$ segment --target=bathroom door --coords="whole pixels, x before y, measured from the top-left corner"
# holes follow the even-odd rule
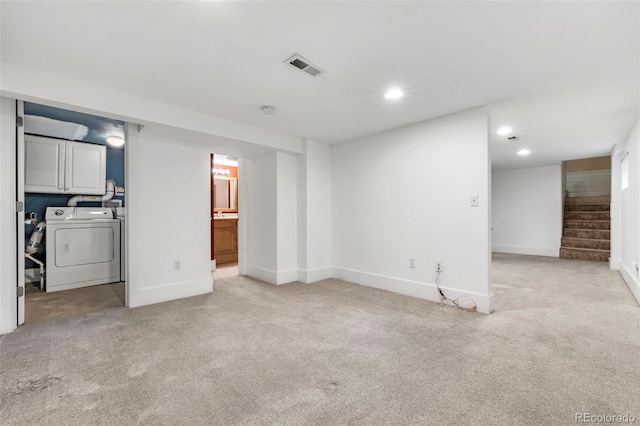
[[[18,205],[22,204],[22,209],[18,208],[17,217],[17,296],[17,326],[24,324],[25,320],[25,259],[24,255],[25,249],[25,235],[24,188],[24,170],[25,166],[24,157],[24,102],[19,100],[16,103],[16,199]]]

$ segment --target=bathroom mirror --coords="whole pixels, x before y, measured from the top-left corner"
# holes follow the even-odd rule
[[[230,212],[237,213],[237,178],[233,177],[214,177],[214,212]]]

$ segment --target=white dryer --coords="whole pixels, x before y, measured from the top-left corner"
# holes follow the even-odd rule
[[[120,281],[120,255],[121,245],[120,220],[114,218],[113,210],[109,208],[73,207],[49,207],[46,211],[46,292],[77,288]]]

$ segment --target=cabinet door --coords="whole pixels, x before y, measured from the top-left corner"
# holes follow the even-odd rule
[[[237,262],[238,258],[237,247],[237,220],[229,219],[214,219],[214,251],[216,263],[218,265],[230,262]]]
[[[65,183],[65,192],[70,194],[101,195],[105,193],[106,173],[106,146],[67,141],[65,151],[66,162]]]
[[[25,138],[25,181],[24,186],[25,192],[54,193],[64,193],[64,179],[65,141],[48,138],[26,135]]]
[[[231,221],[226,220],[222,221],[217,221],[216,228],[215,226],[214,252],[217,257],[220,254],[228,253],[234,251],[234,232],[233,227]]]

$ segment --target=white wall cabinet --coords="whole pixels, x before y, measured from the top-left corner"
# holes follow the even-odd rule
[[[25,192],[100,195],[105,193],[106,173],[106,146],[26,135],[25,140]]]

